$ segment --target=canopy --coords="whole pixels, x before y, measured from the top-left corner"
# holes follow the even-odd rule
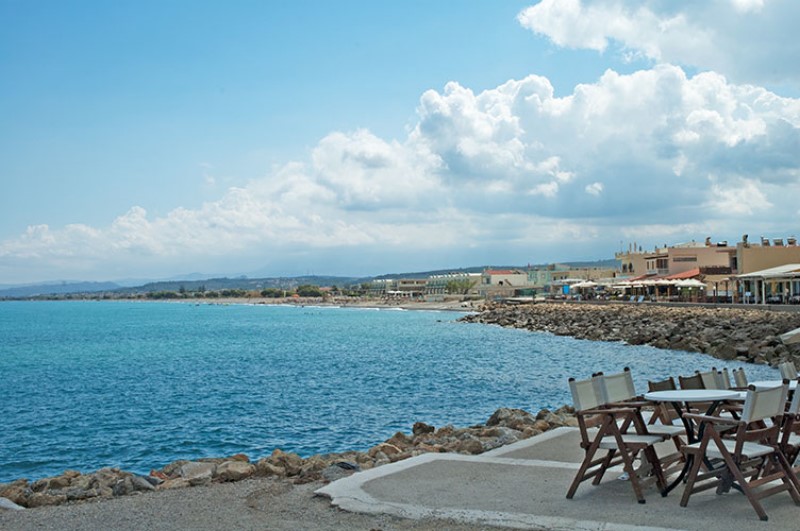
[[[779,337],[784,344],[792,344],[800,342],[800,328],[798,328],[783,334]]]
[[[686,279],[677,281],[676,285],[679,287],[686,287],[690,288],[695,287],[702,289],[706,288],[706,284],[696,279]]]

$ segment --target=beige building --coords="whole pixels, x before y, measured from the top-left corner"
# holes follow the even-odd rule
[[[528,273],[517,269],[509,270],[486,269],[482,274],[480,284],[478,290],[480,296],[489,299],[512,297],[520,290],[528,289]]]
[[[621,262],[621,273],[622,277],[657,276],[665,276],[674,275],[697,269],[707,274],[728,275],[735,272],[737,247],[729,246],[727,241],[712,243],[710,237],[703,243],[694,241],[670,246],[657,247],[651,252],[644,252],[641,248],[622,253],[618,253],[614,256]]]
[[[745,274],[794,263],[800,263],[800,248],[795,237],[770,239],[762,237],[759,242],[750,243],[745,237],[736,245],[736,254],[737,270],[739,274]]]
[[[737,281],[737,275],[745,275],[791,264],[800,263],[800,248],[795,237],[783,238],[760,238],[758,242],[751,243],[746,235],[734,245],[729,245],[727,241],[713,243],[709,237],[702,243],[694,241],[678,245],[657,247],[651,252],[644,251],[635,245],[630,246],[627,252],[620,252],[615,255],[621,263],[621,275],[630,279],[662,278],[696,278],[706,284],[705,297],[736,301],[766,298],[764,294],[777,296],[779,292],[793,295],[793,286],[768,282],[757,290],[752,285]]]

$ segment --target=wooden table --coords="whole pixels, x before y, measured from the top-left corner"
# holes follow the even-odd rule
[[[705,414],[711,416],[723,401],[743,401],[743,393],[731,390],[695,389],[682,389],[677,390],[656,391],[645,393],[644,399],[654,402],[671,404],[681,419],[686,430],[688,444],[692,444],[700,440],[702,433],[696,433],[694,423],[683,415],[689,410],[689,403],[710,403]],[[675,481],[667,486],[666,492],[673,490],[684,478],[688,472],[691,465],[691,459],[686,459],[684,466]]]

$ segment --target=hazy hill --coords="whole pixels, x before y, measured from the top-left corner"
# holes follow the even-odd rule
[[[69,294],[72,293],[91,293],[108,291],[112,291],[120,288],[120,285],[112,282],[62,282],[60,283],[52,283],[10,287],[0,290],[0,298],[22,298],[39,296]]]
[[[113,282],[72,282],[48,283],[0,288],[0,298],[24,298],[42,296],[105,292],[124,294],[132,294],[165,291],[185,291],[189,292],[234,289],[251,291],[272,288],[290,290],[302,285],[331,286],[346,287],[361,284],[375,279],[426,278],[433,275],[464,272],[469,273],[480,273],[489,266],[468,267],[417,272],[392,273],[371,277],[349,277],[312,275],[292,277],[278,277],[250,278],[246,276],[234,277],[204,278],[199,274],[191,274],[185,278],[143,283],[139,285],[132,286],[126,282],[122,284]],[[577,267],[618,268],[618,262],[613,259],[606,260],[583,262],[562,262],[562,264]],[[538,265],[492,265],[490,269],[521,269],[544,267],[548,264]]]

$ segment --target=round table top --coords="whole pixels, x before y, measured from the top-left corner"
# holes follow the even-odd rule
[[[680,389],[678,390],[670,390],[649,392],[643,395],[646,400],[658,402],[697,402],[726,400],[734,400],[740,397],[736,391],[725,390],[703,389]]]
[[[757,388],[772,387],[776,387],[782,384],[782,380],[777,379],[775,380],[763,380],[759,381],[749,382],[749,385],[753,385]],[[795,390],[797,386],[797,380],[789,380],[789,390]]]

